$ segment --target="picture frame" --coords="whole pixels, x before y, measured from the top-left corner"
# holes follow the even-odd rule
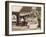
[[[45,3],[41,3],[33,2],[27,2],[13,1],[5,1],[5,35],[8,36],[14,36],[18,35],[16,36],[21,35],[27,35],[40,34],[45,34]]]

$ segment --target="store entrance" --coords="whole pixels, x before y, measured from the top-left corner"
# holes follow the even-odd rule
[[[27,26],[27,22],[25,21],[25,17],[27,16],[22,16],[18,15],[21,13],[17,12],[13,12],[12,14],[16,16],[16,21],[12,21],[12,22],[16,22],[16,24],[14,25],[19,26]]]

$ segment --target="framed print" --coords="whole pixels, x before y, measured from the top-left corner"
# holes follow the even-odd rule
[[[37,34],[44,34],[45,32],[45,3],[41,3],[29,2],[25,2],[11,1],[6,1],[5,4],[5,35],[8,36],[22,35],[26,35]]]

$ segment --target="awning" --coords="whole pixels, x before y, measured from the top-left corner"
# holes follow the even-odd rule
[[[19,15],[21,16],[30,15],[30,12],[25,12],[27,13],[20,13]]]

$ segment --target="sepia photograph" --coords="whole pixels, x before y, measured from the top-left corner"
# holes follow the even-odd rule
[[[6,11],[8,15],[7,17],[8,19],[7,20],[9,20],[9,22],[8,21],[6,26],[7,26],[7,29],[8,31],[6,31],[6,33],[7,35],[12,35],[13,34],[13,35],[19,35],[19,34],[40,34],[40,33],[44,33],[44,31],[45,29],[44,29],[45,25],[44,24],[45,22],[44,22],[44,3],[31,3],[31,2],[12,2],[10,1],[10,2],[6,2],[7,5],[6,6],[8,7],[6,9],[8,10]],[[8,17],[9,17],[9,18]],[[9,28],[8,28],[9,27]],[[9,31],[9,32],[8,32]]]
[[[23,6],[14,6],[13,4],[12,8],[13,12],[12,10],[12,31],[16,31],[25,30],[31,30],[40,29],[41,27],[40,28],[41,22],[41,7],[33,7]],[[16,7],[15,11],[16,10],[15,12],[14,9]],[[19,8],[19,9],[18,10],[18,8]]]

